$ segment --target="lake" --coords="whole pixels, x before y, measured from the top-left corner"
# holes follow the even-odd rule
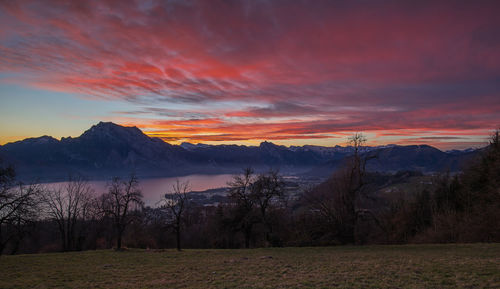
[[[177,179],[181,182],[189,182],[189,187],[191,191],[202,191],[215,188],[226,187],[228,181],[232,180],[233,175],[229,174],[211,175],[198,175],[191,175],[179,177],[157,178],[139,179],[139,186],[144,197],[143,199],[146,206],[156,206],[156,203],[162,199],[165,194],[172,191],[172,185],[175,183]],[[94,190],[96,195],[99,195],[107,191],[109,181],[89,181],[89,183]],[[67,182],[54,182],[54,183],[43,184],[49,188],[55,189],[65,185]]]

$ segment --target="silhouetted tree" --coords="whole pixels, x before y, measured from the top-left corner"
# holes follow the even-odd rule
[[[369,210],[359,207],[359,202],[366,184],[366,162],[374,156],[365,156],[361,154],[361,149],[366,140],[365,136],[360,133],[356,133],[348,140],[353,149],[353,155],[346,159],[342,168],[336,171],[328,181],[305,194],[305,200],[310,206],[312,211],[318,213],[322,218],[325,224],[325,228],[331,237],[335,237],[342,243],[356,243],[356,228],[361,216],[365,218],[369,217],[377,221],[373,213]]]
[[[270,217],[270,208],[272,210],[273,200],[276,204],[279,200],[279,198],[284,196],[285,188],[285,184],[278,171],[272,170],[265,174],[260,174],[257,178],[251,185],[251,198],[254,199],[260,213],[261,222],[264,224],[266,230],[265,234],[267,243],[271,245],[272,241],[271,238],[273,234],[273,223]]]
[[[124,232],[127,227],[136,217],[133,213],[143,207],[142,194],[138,186],[139,183],[137,178],[133,173],[128,180],[122,181],[119,177],[114,177],[108,188],[108,193],[101,196],[100,205],[101,211],[106,216],[110,217],[115,231],[116,242],[117,250],[120,250],[122,246],[122,237]]]
[[[182,225],[184,221],[184,216],[186,211],[189,204],[188,194],[189,190],[189,182],[181,183],[178,178],[174,184],[173,184],[170,192],[165,195],[162,201],[162,208],[167,210],[170,214],[172,219],[170,224],[173,228],[176,235],[176,242],[177,250],[181,252],[181,235]]]
[[[232,181],[228,183],[229,187],[229,192],[228,196],[233,206],[232,219],[237,230],[241,230],[243,232],[245,243],[245,248],[249,248],[254,225],[260,221],[255,211],[255,206],[256,200],[253,195],[252,188],[253,183],[255,180],[253,173],[253,169],[247,168],[243,170],[243,174],[234,176]]]
[[[228,183],[230,204],[228,207],[228,211],[232,225],[237,230],[242,232],[244,236],[246,249],[250,247],[250,242],[254,234],[254,229],[255,225],[262,224],[263,230],[262,232],[268,245],[274,245],[277,243],[273,234],[273,219],[272,212],[277,206],[280,200],[284,195],[284,181],[277,171],[272,171],[254,176],[252,168],[248,168],[243,171],[243,174],[234,176],[232,181]]]
[[[87,181],[80,176],[70,177],[64,185],[54,190],[46,190],[42,196],[42,200],[45,206],[47,215],[56,222],[61,236],[61,242],[63,251],[74,250],[77,248],[77,239],[82,235],[80,231],[85,224],[83,223],[88,220],[91,214],[94,205],[92,195],[93,191]]]
[[[25,185],[21,183],[15,183],[15,171],[11,165],[6,167],[0,167],[0,255],[2,254],[7,244],[12,240],[17,239],[17,246],[25,233],[26,226],[32,223],[37,216],[37,198],[40,188],[36,185]]]

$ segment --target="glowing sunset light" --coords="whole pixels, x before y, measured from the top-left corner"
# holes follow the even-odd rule
[[[0,1],[0,144],[34,136],[49,135],[56,137],[77,136],[90,126],[102,120],[140,128],[148,135],[158,137],[170,143],[255,144],[265,140],[285,145],[328,145],[345,144],[346,136],[357,131],[364,131],[371,145],[392,144],[429,144],[444,149],[484,146],[490,132],[500,124],[500,2],[496,1],[182,1],[28,1]]]

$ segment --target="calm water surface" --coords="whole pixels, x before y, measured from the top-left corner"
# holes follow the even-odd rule
[[[229,174],[223,174],[219,175],[191,175],[180,177],[159,178],[139,179],[139,186],[144,197],[143,199],[146,205],[154,207],[159,200],[167,193],[172,192],[172,186],[178,178],[180,182],[184,182],[188,181],[189,183],[190,190],[195,191],[201,191],[209,189],[224,187],[228,184],[226,183],[231,180],[233,175]],[[107,187],[110,181],[90,181],[89,183],[92,187],[96,195],[99,195],[107,191]],[[57,182],[55,183],[51,183],[45,184],[47,187],[55,189],[65,185],[66,182]]]

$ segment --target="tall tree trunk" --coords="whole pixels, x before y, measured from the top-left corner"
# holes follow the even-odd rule
[[[122,231],[119,229],[118,228],[117,235],[117,250],[120,250],[122,245]]]
[[[66,233],[64,232],[62,232],[62,247],[63,251],[67,251],[67,242]]]
[[[181,235],[180,229],[178,226],[175,231],[176,231],[176,236],[177,250],[180,251],[181,251],[181,243],[180,236],[181,238],[180,233]]]
[[[251,230],[252,232],[251,226],[246,226],[244,230],[245,242],[245,248],[250,248]]]
[[[19,250],[20,245],[22,238],[22,236],[21,236],[17,238],[16,239],[13,246],[11,253],[11,255],[16,255]]]
[[[276,244],[273,244],[273,240],[271,240],[271,236],[273,236],[273,227],[270,221],[267,220],[267,217],[265,220],[265,224],[267,228],[266,232],[266,236],[267,245],[271,247],[272,247]]]
[[[2,255],[5,245],[5,243],[3,239],[2,231],[1,227],[2,229],[2,224],[0,221],[0,256]]]

